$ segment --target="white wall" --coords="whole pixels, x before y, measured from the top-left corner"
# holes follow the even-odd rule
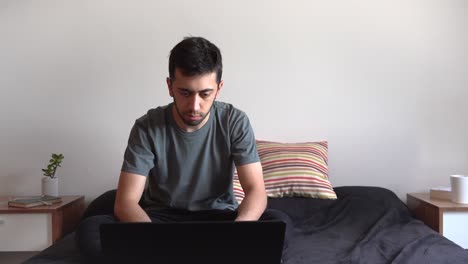
[[[468,4],[465,0],[323,1],[278,0],[270,1],[251,0],[225,1],[204,0],[194,1],[38,1],[0,0],[0,195],[27,195],[40,193],[41,168],[45,167],[51,152],[62,152],[66,157],[59,171],[61,194],[85,194],[89,201],[108,189],[115,188],[129,131],[135,119],[145,113],[147,109],[170,102],[165,83],[168,55],[171,48],[186,35],[204,36],[219,46],[224,54],[225,84],[220,100],[231,102],[248,113],[259,139],[294,142],[328,139],[330,146],[330,177],[334,185],[367,185],[387,187],[404,199],[406,192],[426,191],[429,187],[449,185],[449,174],[468,173]]]

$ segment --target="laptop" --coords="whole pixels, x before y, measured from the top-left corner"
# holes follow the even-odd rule
[[[171,264],[206,263],[229,264],[233,263],[252,264],[280,264],[282,255],[286,223],[279,221],[246,221],[242,222],[226,221],[208,221],[203,222],[179,222],[157,223],[112,223],[100,225],[101,242],[104,256],[109,263],[144,263]]]

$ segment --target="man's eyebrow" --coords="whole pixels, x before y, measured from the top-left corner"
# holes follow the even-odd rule
[[[193,93],[195,91],[191,91],[193,90],[187,88],[179,87],[180,88],[176,88],[181,91]],[[198,93],[205,92],[210,92],[215,90],[212,88],[206,88],[200,91],[198,91]]]

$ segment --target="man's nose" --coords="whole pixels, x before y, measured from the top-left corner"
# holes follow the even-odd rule
[[[195,94],[191,97],[190,104],[190,109],[194,112],[198,112],[200,109],[200,97],[196,94]]]

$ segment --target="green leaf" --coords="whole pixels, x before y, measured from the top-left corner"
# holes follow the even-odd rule
[[[49,163],[47,167],[47,169],[42,169],[42,172],[43,170],[45,176],[54,177],[55,173],[56,173],[57,167],[60,167],[62,162],[64,158],[64,155],[60,153],[52,153],[52,157],[49,161]]]

